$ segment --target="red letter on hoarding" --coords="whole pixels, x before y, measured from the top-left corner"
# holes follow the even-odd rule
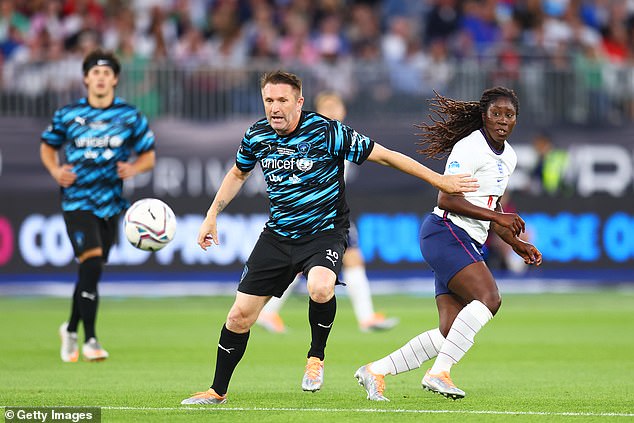
[[[4,217],[0,217],[0,266],[5,265],[11,258],[13,254],[13,240],[14,240],[12,228],[8,220]]]

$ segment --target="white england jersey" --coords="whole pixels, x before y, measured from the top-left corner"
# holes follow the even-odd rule
[[[508,142],[504,141],[504,147],[502,151],[496,151],[488,142],[482,130],[476,130],[455,144],[446,162],[445,174],[454,174],[467,173],[478,179],[479,189],[474,192],[465,193],[465,199],[475,205],[493,210],[496,206],[498,200],[504,193],[511,175],[515,168],[517,161],[516,154]],[[447,212],[436,206],[433,213],[441,217],[445,216],[468,233],[470,237],[482,245],[486,240],[491,221],[483,221]]]

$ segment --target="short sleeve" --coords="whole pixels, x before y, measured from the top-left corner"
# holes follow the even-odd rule
[[[370,154],[374,146],[374,141],[350,127],[338,121],[332,121],[329,133],[330,138],[329,143],[333,155],[342,157],[346,160],[356,164],[360,164],[364,162]]]
[[[477,156],[474,151],[468,147],[468,142],[460,141],[454,145],[450,154],[447,159],[444,173],[450,175],[466,173],[467,174],[474,175],[477,165]]]
[[[54,114],[51,122],[45,131],[42,132],[41,137],[41,141],[55,148],[59,148],[63,145],[66,140],[66,129],[63,123],[63,118],[62,120],[63,113],[61,110],[57,110]]]
[[[252,150],[250,141],[251,139],[250,135],[250,131],[247,131],[244,136],[242,140],[239,148],[236,155],[236,167],[244,172],[249,172],[253,170],[258,160]]]
[[[139,154],[152,150],[155,146],[155,137],[153,132],[150,128],[146,117],[142,114],[138,113],[134,128],[134,143],[133,147],[136,153]]]

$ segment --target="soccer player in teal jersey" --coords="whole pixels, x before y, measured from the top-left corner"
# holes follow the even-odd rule
[[[183,400],[182,404],[224,404],[232,373],[245,352],[250,331],[263,307],[272,296],[280,297],[300,271],[306,276],[309,295],[309,320],[312,338],[302,385],[304,391],[317,392],[323,385],[325,346],[335,318],[336,306],[334,290],[346,245],[349,210],[345,200],[344,161],[360,164],[368,160],[398,169],[421,179],[449,193],[468,192],[477,189],[476,179],[463,175],[440,175],[411,158],[384,147],[346,125],[313,112],[303,112],[302,80],[290,73],[279,71],[265,74],[261,81],[261,91],[266,117],[258,121],[247,130],[237,153],[236,162],[226,175],[199,230],[198,243],[204,250],[219,242],[217,231],[217,216],[237,194],[253,169],[259,163],[265,177],[270,205],[270,217],[245,265],[234,303],[221,330],[214,379],[210,389]]]
[[[351,221],[347,241],[347,247],[342,261],[343,265],[342,275],[359,327],[363,331],[389,330],[398,323],[398,319],[394,317],[387,317],[381,313],[375,312],[369,282],[367,277],[364,259],[359,244],[357,227]],[[299,274],[280,298],[273,297],[265,306],[259,315],[256,323],[268,330],[275,333],[285,333],[285,324],[279,312],[295,286],[302,278]],[[347,111],[342,97],[335,92],[324,91],[317,94],[314,101],[315,111],[327,118],[344,122]],[[346,163],[346,171],[349,167],[350,163]]]
[[[121,65],[113,54],[100,50],[96,50],[87,55],[83,62],[84,83],[87,90],[87,96],[57,110],[48,128],[42,133],[40,153],[43,164],[60,187],[62,209],[69,237],[79,266],[78,277],[73,295],[70,319],[62,324],[59,331],[62,340],[61,357],[64,362],[77,362],[79,357],[77,329],[80,320],[83,325],[85,336],[82,353],[85,360],[98,361],[108,358],[108,352],[101,347],[96,335],[95,326],[99,298],[97,287],[111,247],[116,240],[119,214],[130,205],[122,196],[123,180],[152,169],[155,161],[154,136],[148,125],[147,119],[135,107],[114,96]],[[63,148],[64,161],[60,159],[59,151]],[[130,162],[130,156],[136,153],[136,161]]]

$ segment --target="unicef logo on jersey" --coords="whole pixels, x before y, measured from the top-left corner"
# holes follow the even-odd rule
[[[119,147],[123,144],[123,140],[120,136],[116,135],[109,137],[109,143],[110,147],[115,148]]]
[[[298,169],[304,172],[309,171],[313,166],[313,161],[309,159],[303,158],[301,159],[300,159],[296,162],[297,166]]]

